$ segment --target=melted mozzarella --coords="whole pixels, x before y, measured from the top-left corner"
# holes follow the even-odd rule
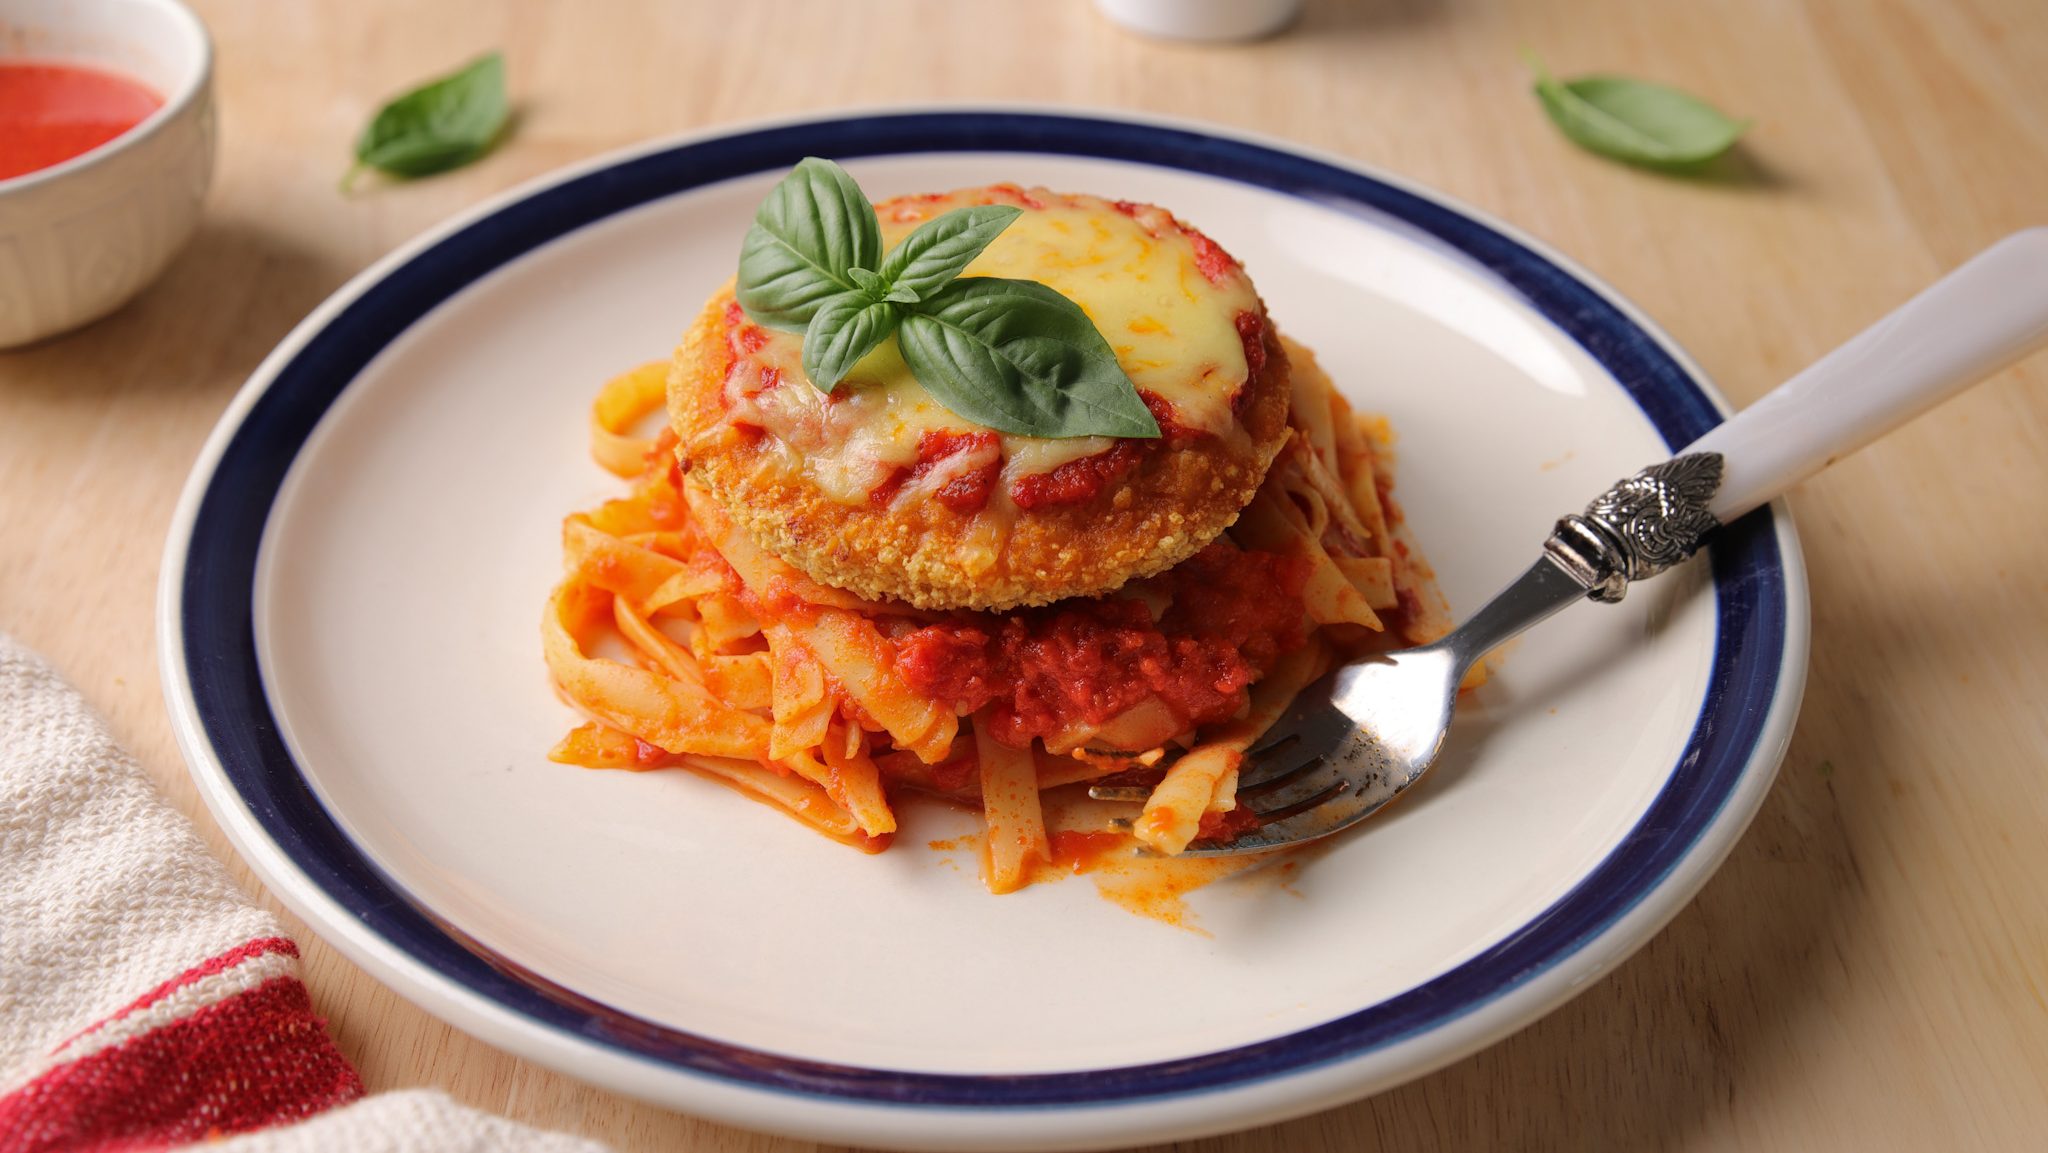
[[[885,246],[893,246],[925,221],[959,206],[1007,202],[1027,208],[963,273],[1043,282],[1076,302],[1096,324],[1136,387],[1170,402],[1181,425],[1228,437],[1237,431],[1231,403],[1249,374],[1237,317],[1259,307],[1253,287],[1234,265],[1213,282],[1203,273],[1198,245],[1163,213],[1127,214],[1105,200],[999,187],[888,202],[880,209]],[[726,386],[730,420],[759,426],[791,451],[772,454],[781,467],[799,472],[830,499],[858,504],[899,468],[915,465],[920,438],[929,431],[977,432],[982,427],[943,408],[911,375],[892,338],[854,367],[833,397],[810,386],[801,366],[802,334],[769,331],[760,350],[743,354]],[[1048,439],[1002,435],[1004,489],[1018,476],[1047,472],[1070,461],[1108,450],[1115,441],[1102,437]],[[766,373],[779,383],[761,389]]]

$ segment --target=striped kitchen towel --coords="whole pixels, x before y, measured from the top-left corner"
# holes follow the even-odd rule
[[[412,1091],[365,1097],[361,1078],[327,1034],[299,977],[298,950],[270,914],[252,905],[71,688],[36,656],[0,634],[0,1153],[161,1149],[201,1141],[220,1151],[347,1149],[353,1151],[597,1151],[595,1143],[530,1129],[460,1106],[438,1092]]]

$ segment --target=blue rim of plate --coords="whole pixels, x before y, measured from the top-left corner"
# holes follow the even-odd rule
[[[736,1084],[846,1102],[947,1107],[1111,1105],[1248,1084],[1360,1056],[1430,1030],[1477,1010],[1559,964],[1627,914],[1673,871],[1717,818],[1761,744],[1788,643],[1786,575],[1771,512],[1765,509],[1723,530],[1710,552],[1719,625],[1702,710],[1671,775],[1631,833],[1571,891],[1509,936],[1433,980],[1345,1017],[1276,1038],[1188,1058],[1103,1070],[1005,1075],[941,1074],[857,1067],[798,1058],[721,1042],[636,1017],[549,982],[480,946],[418,904],[376,869],[327,814],[285,746],[266,695],[255,643],[253,604],[256,562],[269,510],[291,465],[317,423],[361,369],[413,322],[473,282],[529,251],[615,213],[719,181],[784,168],[807,155],[853,158],[936,152],[1044,153],[1134,162],[1198,173],[1311,200],[1327,209],[1401,221],[1488,269],[1605,367],[1671,448],[1689,443],[1722,419],[1706,391],[1663,345],[1600,292],[1511,237],[1442,203],[1347,167],[1266,145],[1179,128],[1084,115],[965,111],[877,115],[789,124],[703,139],[624,159],[538,190],[451,233],[369,285],[282,364],[225,445],[193,520],[180,587],[181,654],[205,737],[224,774],[266,834],[325,895],[370,930],[444,979],[535,1023],[666,1066]]]

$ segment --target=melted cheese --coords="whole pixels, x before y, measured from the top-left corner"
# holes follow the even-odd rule
[[[1027,209],[962,274],[1037,280],[1070,297],[1092,318],[1137,388],[1168,401],[1180,425],[1226,437],[1238,432],[1231,404],[1249,373],[1237,318],[1260,309],[1254,289],[1234,264],[1222,269],[1216,281],[1204,273],[1202,249],[1166,213],[1146,208],[1130,214],[1101,199],[999,187],[904,199],[880,206],[884,247],[892,247],[923,222],[959,206],[1011,202]],[[938,430],[965,432],[982,428],[942,407],[910,374],[893,337],[855,367],[832,398],[810,386],[801,366],[802,335],[769,330],[759,351],[743,353],[727,383],[728,419],[761,427],[781,444],[763,458],[765,466],[799,472],[830,499],[860,504],[898,469],[915,465],[922,434]],[[1019,476],[1042,473],[1114,446],[1110,437],[1047,439],[1003,435],[1003,491]]]

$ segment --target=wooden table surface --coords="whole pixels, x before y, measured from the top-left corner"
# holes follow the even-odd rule
[[[205,434],[260,357],[343,279],[408,237],[503,187],[619,145],[753,117],[890,102],[997,99],[1153,110],[1286,136],[1421,180],[1528,229],[1615,284],[1678,337],[1736,404],[1747,402],[2007,231],[2048,222],[2048,10],[2037,0],[1735,0],[1719,3],[1328,1],[1283,38],[1238,48],[1152,44],[1118,32],[1081,0],[546,3],[196,0],[217,40],[222,142],[216,185],[197,239],[153,289],[110,320],[0,360],[0,626],[44,652],[78,684],[222,857],[234,855],[196,796],[173,742],[155,671],[151,604],[173,499]],[[1755,824],[1702,895],[1644,950],[1558,1012],[1499,1045],[1378,1098],[1277,1127],[1180,1146],[1200,1150],[2043,1148],[2048,1118],[2048,357],[2006,373],[1793,493],[1812,581],[1813,659],[1802,718],[1779,779]],[[284,914],[299,935],[316,1004],[372,1088],[439,1085],[470,1104],[632,1148],[791,1151],[805,1146],[720,1127],[590,1088],[467,1038],[383,989]],[[1612,69],[1673,82],[1757,121],[1738,158],[1712,179],[1688,181],[1637,171],[1576,151],[1537,112],[1517,52],[1527,46],[1563,73]],[[491,47],[504,49],[520,110],[516,134],[483,164],[436,180],[337,195],[352,135],[381,97]]]

